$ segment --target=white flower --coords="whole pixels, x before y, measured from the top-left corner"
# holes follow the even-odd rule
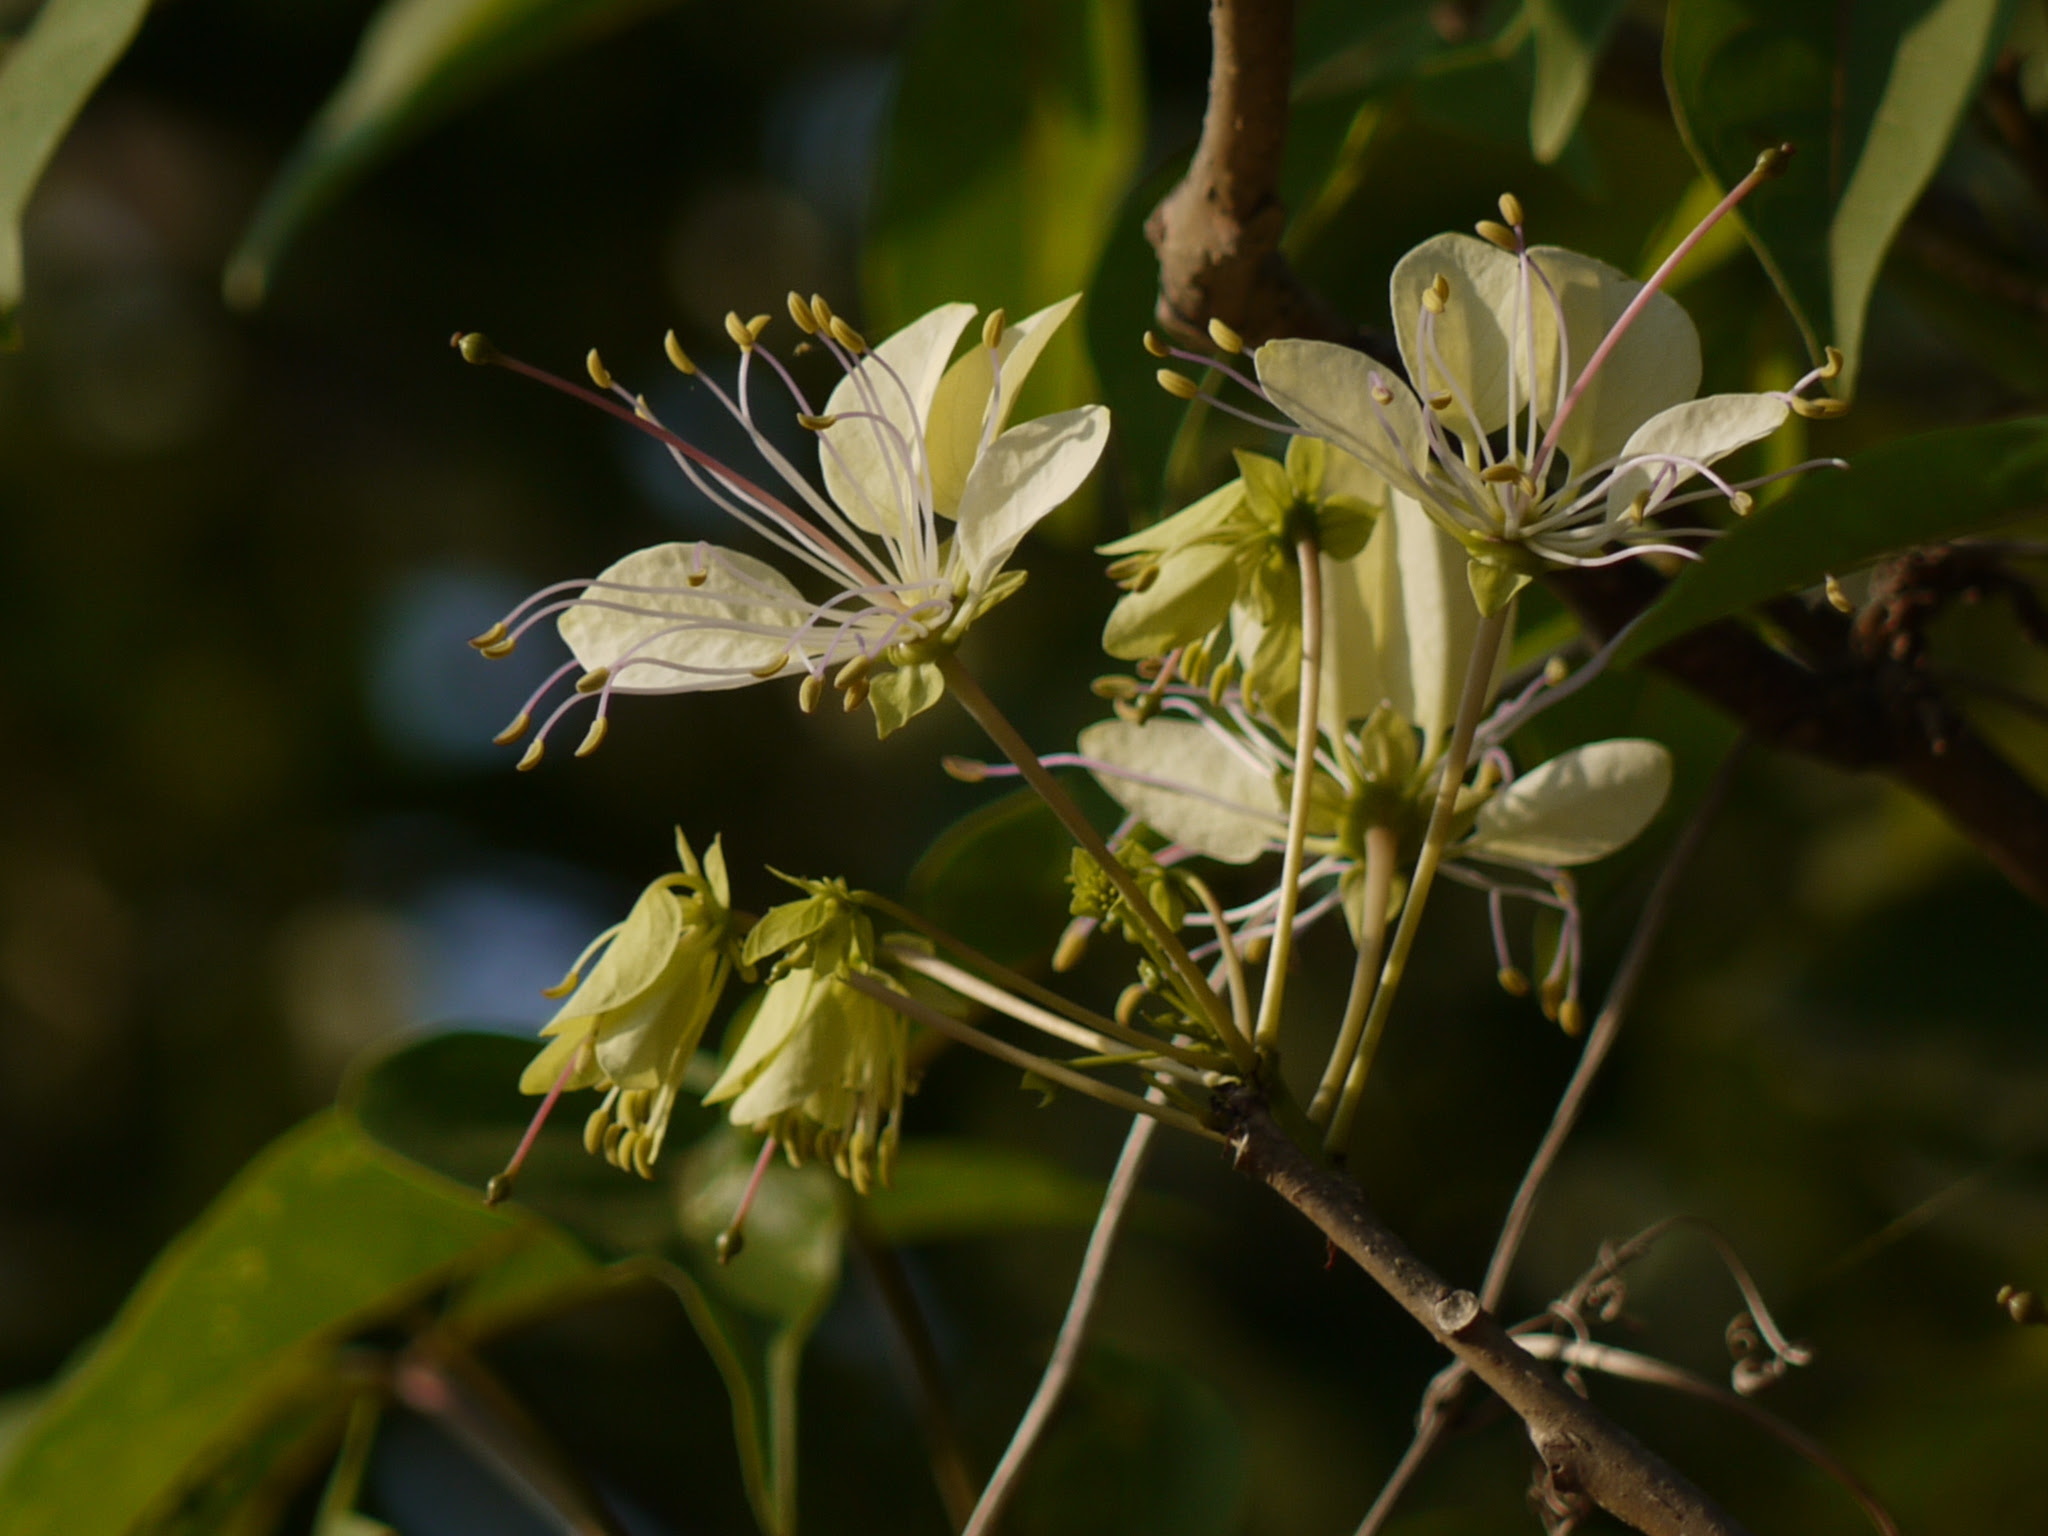
[[[823,597],[813,598],[779,566],[750,553],[705,542],[662,544],[627,555],[596,578],[547,587],[475,643],[487,654],[502,655],[531,624],[553,614],[573,655],[499,739],[522,735],[542,697],[578,670],[577,691],[550,713],[520,766],[531,766],[554,723],[584,698],[595,699],[596,713],[579,754],[600,742],[613,696],[725,690],[781,676],[801,676],[803,707],[814,708],[828,684],[842,690],[846,709],[869,702],[884,736],[938,700],[945,688],[935,661],[957,643],[972,620],[1015,590],[1023,578],[1002,568],[1027,532],[1074,493],[1092,470],[1107,441],[1108,412],[1093,405],[1007,426],[1025,375],[1078,300],[1071,297],[1011,326],[994,311],[975,346],[948,364],[975,311],[964,303],[936,308],[872,349],[821,301],[790,295],[791,316],[844,370],[822,412],[815,412],[781,362],[758,343],[768,317],[727,323],[743,354],[734,394],[697,375],[744,428],[770,473],[744,476],[665,431],[641,399],[618,387],[593,353],[590,372],[659,437],[696,488],[768,544]],[[748,386],[756,364],[771,368],[820,444],[821,492],[759,429]],[[464,338],[465,355],[532,373],[475,338]],[[697,370],[670,336],[670,356],[688,374]]]
[[[1694,397],[1701,376],[1698,333],[1677,301],[1593,258],[1555,247],[1528,248],[1519,231],[1486,226],[1514,249],[1456,233],[1433,237],[1402,258],[1391,279],[1391,311],[1410,384],[1357,350],[1315,341],[1279,340],[1260,347],[1254,359],[1263,395],[1298,425],[1354,455],[1420,504],[1473,557],[1472,590],[1490,612],[1543,567],[1599,565],[1653,548],[1691,556],[1641,524],[1658,510],[1704,497],[1722,497],[1746,513],[1752,482],[1732,485],[1713,469],[1718,460],[1774,432],[1793,410],[1832,415],[1839,402],[1801,399],[1799,391],[1836,372],[1834,359],[1787,391]],[[1674,494],[1697,477],[1705,488]]]

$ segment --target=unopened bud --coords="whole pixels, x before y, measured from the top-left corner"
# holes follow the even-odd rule
[[[675,333],[672,328],[665,334],[664,349],[669,360],[678,371],[686,375],[696,375],[697,367],[678,341]]]
[[[721,1266],[728,1265],[743,1252],[745,1244],[743,1232],[740,1226],[736,1224],[717,1235],[714,1244],[715,1258]]]
[[[1212,317],[1208,323],[1207,329],[1212,342],[1223,351],[1234,355],[1242,353],[1245,349],[1243,338],[1238,332],[1220,319]]]
[[[593,383],[601,390],[609,391],[613,386],[613,377],[605,366],[597,349],[592,347],[587,354],[586,363],[587,372]]]
[[[1755,171],[1768,179],[1782,175],[1795,151],[1795,146],[1787,142],[1767,148],[1760,152],[1755,163]]]
[[[1195,381],[1171,369],[1159,369],[1155,376],[1160,387],[1170,395],[1183,400],[1194,400],[1200,393],[1199,386]]]

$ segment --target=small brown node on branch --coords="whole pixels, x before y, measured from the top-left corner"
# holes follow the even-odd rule
[[[1433,1314],[1436,1325],[1445,1334],[1455,1336],[1471,1326],[1481,1315],[1482,1308],[1476,1295],[1469,1290],[1457,1289],[1444,1294],[1436,1303]]]

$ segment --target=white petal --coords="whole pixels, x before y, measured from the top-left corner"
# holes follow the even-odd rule
[[[1791,410],[1781,394],[1722,394],[1684,402],[1659,413],[1636,430],[1621,451],[1622,463],[1609,483],[1606,506],[1607,516],[1616,518],[1638,494],[1648,493],[1647,508],[1652,510],[1696,471],[1666,462],[1634,462],[1652,455],[1672,455],[1709,464],[1776,431]]]
[[[1102,406],[1088,406],[1028,421],[1001,434],[981,457],[967,481],[958,506],[957,556],[977,582],[1000,568],[1030,528],[1069,498],[1092,472],[1108,440],[1109,414]]]
[[[1653,819],[1669,792],[1672,770],[1670,753],[1660,743],[1639,739],[1619,739],[1593,743],[1564,753],[1514,781],[1480,808],[1472,837],[1453,851],[1460,856],[1496,857],[1546,866],[1571,866],[1598,860],[1632,841]]]
[[[985,435],[1002,432],[1026,377],[1051,338],[1076,307],[1081,295],[1075,294],[1006,327],[996,350],[1002,386],[992,425],[986,425],[993,375],[988,347],[975,344],[946,370],[931,405],[926,438],[930,447],[935,509],[942,515],[952,517]]]
[[[815,972],[802,968],[768,985],[740,1042],[715,1083],[704,1093],[705,1104],[720,1103],[743,1092],[760,1074],[767,1063],[785,1047],[804,1024],[813,1007],[813,995],[822,991]]]
[[[1421,408],[1411,389],[1388,368],[1355,349],[1324,342],[1283,338],[1263,345],[1254,356],[1258,377],[1273,404],[1296,423],[1357,458],[1395,487],[1421,494],[1417,477],[1429,463]],[[1392,397],[1385,405],[1373,399],[1375,383]]]
[[[1577,403],[1559,436],[1558,445],[1580,475],[1614,456],[1631,434],[1658,412],[1694,396],[1701,376],[1698,332],[1681,305],[1660,290],[1630,324]],[[1562,248],[1538,247],[1530,253],[1550,279],[1564,308],[1572,376],[1581,375],[1596,349],[1644,285],[1603,262]],[[1539,359],[1549,380],[1556,375],[1555,343],[1539,328]],[[1546,381],[1542,417],[1550,420],[1555,385]]]
[[[907,509],[915,503],[921,466],[925,426],[948,361],[963,329],[976,313],[973,305],[957,303],[939,306],[889,337],[833,388],[824,413],[829,416],[882,416],[889,427],[871,419],[842,420],[820,434],[820,467],[828,493],[855,524],[869,531],[905,535]]]
[[[734,1124],[757,1124],[803,1103],[814,1094],[841,1086],[855,1042],[854,1020],[845,999],[866,1000],[828,978],[809,985],[803,1014],[779,1050],[765,1061],[733,1103],[730,1114]]]
[[[1526,355],[1526,339],[1517,330],[1521,276],[1517,258],[1484,241],[1462,234],[1445,234],[1426,241],[1408,253],[1395,268],[1390,281],[1390,300],[1400,351],[1410,378],[1429,396],[1452,390],[1478,416],[1481,431],[1488,434],[1506,425],[1510,358]],[[1449,284],[1450,296],[1443,312],[1434,317],[1435,357],[1422,343],[1423,294],[1440,275]],[[1456,404],[1441,414],[1455,422],[1464,418]],[[1518,384],[1517,400],[1526,408],[1527,384]]]
[[[1118,774],[1096,773],[1097,780],[1117,802],[1173,841],[1225,862],[1244,863],[1255,859],[1286,830],[1283,808],[1271,776],[1251,766],[1203,726],[1190,721],[1157,717],[1141,725],[1119,719],[1099,722],[1080,733],[1081,754],[1180,788],[1137,781]]]
[[[778,570],[749,554],[703,545],[706,575],[700,586],[689,585],[696,545],[667,542],[629,555],[602,573],[598,582],[652,590],[611,590],[596,584],[557,620],[561,635],[585,670],[610,669],[617,693],[659,693],[716,690],[745,686],[760,680],[754,673],[788,652],[788,634],[804,621],[812,606]]]

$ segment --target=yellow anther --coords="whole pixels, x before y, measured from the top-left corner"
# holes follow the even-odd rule
[[[1442,315],[1446,306],[1445,297],[1434,284],[1424,290],[1422,297],[1423,307],[1433,315]]]
[[[628,1132],[628,1128],[618,1121],[614,1121],[607,1126],[602,1138],[603,1153],[608,1161],[615,1161],[618,1147]]]
[[[729,336],[743,351],[751,350],[754,344],[754,338],[747,325],[734,311],[728,311],[724,323]]]
[[[1479,477],[1484,482],[1495,484],[1516,481],[1522,477],[1523,471],[1520,465],[1512,461],[1504,460],[1481,471]]]
[[[655,1145],[652,1135],[641,1137],[634,1143],[631,1154],[631,1162],[632,1170],[645,1180],[652,1180],[654,1176],[653,1169],[654,1149]]]
[[[544,740],[536,738],[528,747],[515,766],[518,772],[528,772],[538,765],[544,755]]]
[[[1057,944],[1050,963],[1054,973],[1064,974],[1078,967],[1085,956],[1092,928],[1080,920],[1068,924]]]
[[[492,645],[480,648],[480,654],[491,659],[500,659],[513,653],[518,642],[515,637],[509,637]]]
[[[809,431],[823,431],[835,425],[837,420],[836,416],[826,415],[822,416],[799,414],[797,420],[800,426]]]
[[[1648,492],[1639,492],[1630,502],[1622,514],[1624,520],[1633,526],[1639,526],[1646,518],[1648,503]]]
[[[769,680],[780,674],[788,664],[791,657],[786,651],[773,660],[751,670],[751,675],[760,680]]]
[[[508,636],[508,630],[502,622],[493,624],[488,630],[471,639],[466,643],[480,651],[486,651],[504,641]]]
[[[983,345],[991,350],[999,349],[1005,332],[1007,322],[1005,309],[998,307],[990,312],[985,318],[982,330]]]
[[[1262,964],[1269,954],[1271,946],[1271,936],[1263,934],[1246,941],[1241,947],[1241,956],[1244,962],[1253,965]]]
[[[1795,152],[1795,146],[1788,142],[1764,149],[1759,155],[1755,163],[1755,170],[1768,179],[1783,174],[1789,160]]]
[[[985,782],[988,776],[988,765],[978,760],[955,755],[946,755],[941,758],[941,769],[949,777],[961,783],[974,784]]]
[[[1448,390],[1429,397],[1428,404],[1431,410],[1441,413],[1449,409],[1454,403],[1454,396]]]
[[[1497,762],[1490,757],[1482,761],[1474,781],[1474,789],[1481,795],[1490,795],[1498,786],[1501,780],[1501,770]]]
[[[818,323],[804,297],[792,289],[787,296],[787,308],[792,320],[805,335],[815,334],[818,328]]]
[[[1130,1028],[1139,1005],[1147,995],[1148,989],[1141,983],[1133,983],[1125,988],[1118,998],[1114,1011],[1114,1016],[1118,1024]]]
[[[1845,415],[1850,408],[1849,402],[1834,397],[1820,396],[1811,398],[1793,397],[1791,402],[1793,410],[1803,417],[1811,419],[1833,419]]]
[[[1503,192],[1498,201],[1498,207],[1502,218],[1511,228],[1520,229],[1525,223],[1524,210],[1517,197],[1512,192]]]
[[[1560,977],[1549,977],[1544,980],[1540,987],[1539,998],[1545,1017],[1553,1022],[1559,1022],[1561,1008],[1565,998],[1565,982]]]
[[[1824,348],[1824,365],[1817,374],[1822,380],[1831,380],[1839,375],[1844,365],[1844,354],[1836,347],[1831,345]]]
[[[1195,381],[1171,369],[1160,369],[1155,376],[1161,388],[1170,395],[1183,400],[1194,400],[1201,392],[1199,386]]]
[[[650,1090],[628,1090],[621,1095],[618,1110],[620,1118],[630,1130],[639,1130],[645,1126],[647,1109],[652,1096]]]
[[[1568,1037],[1577,1038],[1584,1032],[1585,1022],[1584,1007],[1578,998],[1567,997],[1559,1008],[1558,1024]]]
[[[1516,253],[1519,248],[1516,237],[1512,229],[1505,225],[1491,220],[1481,220],[1474,226],[1479,236],[1495,246],[1510,253]]]
[[[1162,359],[1172,356],[1171,349],[1156,333],[1148,329],[1143,333],[1143,346],[1149,354]]]
[[[1550,686],[1555,687],[1563,683],[1569,675],[1569,664],[1562,655],[1553,655],[1547,659],[1544,668],[1545,682]]]
[[[587,1117],[583,1133],[583,1146],[588,1154],[595,1156],[601,1151],[606,1130],[610,1123],[609,1108],[602,1105]]]
[[[1242,353],[1245,349],[1243,338],[1237,331],[1218,318],[1210,318],[1207,329],[1212,342],[1223,351],[1234,355]]]
[[[824,678],[817,674],[811,674],[806,676],[799,689],[799,707],[802,712],[808,714],[814,712],[824,690]]]
[[[746,328],[753,341],[758,342],[760,337],[772,320],[772,316],[766,313],[762,313],[754,316],[746,322]]]
[[[580,970],[571,969],[560,983],[541,989],[541,995],[551,998],[565,997],[576,989],[582,978]]]
[[[496,349],[482,333],[461,333],[454,338],[454,344],[466,362],[480,365],[495,361],[498,355]]]
[[[1141,685],[1134,679],[1124,674],[1109,674],[1092,679],[1090,690],[1098,697],[1107,700],[1133,698],[1141,689]]]
[[[583,674],[575,685],[575,691],[580,694],[590,694],[602,689],[609,680],[611,675],[610,668],[601,666]]]
[[[500,746],[508,746],[522,737],[530,727],[531,718],[529,713],[522,709],[511,722],[493,737],[493,744]]]
[[[1508,966],[1499,970],[1497,978],[1502,989],[1510,995],[1518,998],[1527,996],[1532,988],[1527,976],[1516,967]]]
[[[864,353],[868,348],[864,338],[843,319],[835,315],[829,323],[828,328],[833,338],[850,352],[856,355]]]
[[[870,683],[868,677],[862,676],[855,679],[844,691],[842,698],[842,709],[848,713],[856,712],[866,701],[870,690]]]
[[[1747,517],[1751,515],[1755,506],[1754,496],[1745,491],[1737,490],[1729,497],[1729,505],[1737,517]]]
[[[829,326],[834,313],[822,295],[814,293],[811,297],[810,306],[815,322],[821,330]]]
[[[669,329],[665,336],[664,347],[668,359],[677,370],[686,375],[696,375],[697,367],[681,345],[673,329]]]
[[[700,587],[708,580],[709,569],[699,561],[694,563],[686,573],[686,583],[693,588]]]
[[[610,391],[613,386],[613,377],[605,366],[597,349],[593,347],[587,354],[586,367],[592,382],[601,390]]]
[[[656,420],[644,394],[635,394],[634,399],[634,411],[637,418],[654,425]]]
[[[582,741],[575,750],[573,755],[578,758],[588,757],[600,747],[608,730],[608,718],[601,715],[593,719]]]
[[[1824,589],[1828,601],[1836,610],[1845,614],[1854,612],[1855,605],[1845,592],[1838,579],[1832,573],[1824,577]]]
[[[1392,391],[1383,383],[1376,382],[1370,386],[1370,394],[1374,401],[1382,406],[1391,404],[1394,397]]]
[[[833,677],[832,686],[837,689],[844,689],[869,672],[873,661],[867,654],[863,653],[855,656],[845,663]]]

